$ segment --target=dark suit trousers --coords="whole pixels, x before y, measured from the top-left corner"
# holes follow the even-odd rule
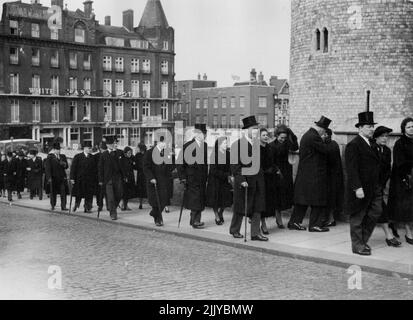
[[[245,217],[241,215],[234,212],[233,215],[230,228],[230,234],[233,234],[232,235],[241,233],[241,229],[244,218]],[[251,219],[251,237],[259,236],[260,234],[261,213],[254,213]]]
[[[120,201],[122,197],[122,183],[120,179],[114,179],[113,181],[109,181],[106,185],[106,193],[108,209],[112,218],[117,218],[117,208],[119,205]]]
[[[154,218],[155,223],[159,221],[163,221],[163,219],[162,215],[160,211],[157,207],[152,207],[152,209],[150,213],[150,216]]]
[[[191,216],[190,223],[191,227],[194,223],[201,223],[202,213],[202,211],[191,211]]]
[[[53,208],[56,206],[57,198],[57,193],[60,192],[61,206],[62,209],[67,207],[66,206],[67,199],[65,183],[63,182],[58,185],[59,190],[53,190],[53,193],[51,193],[50,198],[50,203]]]
[[[323,222],[325,215],[326,208],[321,206],[311,206],[311,211],[310,215],[309,228],[320,227],[322,227]],[[290,224],[299,223],[297,224],[302,224],[308,208],[310,206],[304,205],[295,205],[294,208],[293,214],[291,215]]]
[[[376,188],[374,195],[371,201],[366,209],[358,212],[350,217],[350,231],[352,243],[352,249],[356,251],[364,249],[370,238],[382,213],[382,202],[383,194],[381,188]]]

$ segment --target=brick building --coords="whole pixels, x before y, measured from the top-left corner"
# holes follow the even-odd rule
[[[0,106],[2,111],[0,115],[0,139],[17,138],[32,138],[46,144],[55,137],[62,137],[64,147],[72,148],[83,143],[94,145],[101,141],[102,136],[116,134],[121,138],[121,144],[134,146],[141,141],[152,143],[154,129],[160,127],[173,129],[174,125],[172,121],[174,98],[174,29],[169,26],[161,4],[159,0],[148,0],[139,25],[135,27],[133,10],[123,11],[123,26],[111,26],[111,16],[106,16],[104,24],[100,24],[93,13],[93,1],[85,1],[83,10],[71,11],[63,7],[63,0],[52,0],[50,8],[32,0],[31,3],[9,2],[4,4],[0,32],[0,47],[3,51],[0,57]]]
[[[354,1],[342,0],[337,1],[323,0],[292,0],[291,66],[290,84],[291,96],[291,127],[301,135],[322,114],[334,120],[332,128],[343,133],[355,131],[354,125],[357,121],[357,114],[366,110],[367,91],[371,92],[371,111],[375,112],[377,122],[391,127],[399,133],[401,119],[413,114],[413,2],[406,0],[358,0]]]

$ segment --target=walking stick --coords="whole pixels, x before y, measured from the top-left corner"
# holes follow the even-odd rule
[[[70,189],[70,194],[69,209],[69,216],[71,213],[72,207],[73,191],[74,183],[73,186],[71,182],[69,179]]]
[[[186,195],[187,185],[185,182],[184,190],[183,194],[181,207],[180,212],[178,227],[179,229],[180,227],[180,223],[181,225],[182,216],[184,207],[185,193]]]
[[[245,192],[245,202],[244,206],[245,216],[245,236],[244,241],[246,244],[247,240],[247,233],[248,215],[248,187],[246,187],[244,188]]]
[[[162,209],[160,199],[158,191],[157,185],[155,182],[154,187],[156,196],[159,212],[160,210],[160,213],[161,215],[163,211],[163,207]]]
[[[97,219],[99,220],[100,218],[101,208],[103,208],[103,185],[99,185],[99,193],[98,198],[99,196],[98,203],[99,201],[98,206],[98,212]],[[99,204],[102,204],[102,207],[99,206]]]

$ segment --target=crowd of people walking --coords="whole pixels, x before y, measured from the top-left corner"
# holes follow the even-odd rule
[[[243,220],[247,217],[251,230],[251,241],[268,241],[269,230],[267,224],[268,218],[275,218],[278,228],[299,231],[308,230],[303,224],[306,213],[310,209],[308,232],[328,232],[337,225],[344,213],[348,214],[353,253],[361,255],[371,255],[372,251],[368,243],[377,224],[382,225],[387,245],[393,247],[401,247],[399,231],[404,228],[406,243],[413,245],[413,118],[406,118],[401,125],[402,136],[397,140],[392,153],[387,140],[393,129],[382,126],[375,128],[374,113],[362,112],[356,125],[359,134],[345,148],[343,163],[340,147],[332,138],[331,120],[323,116],[302,137],[300,143],[291,129],[284,125],[276,127],[272,140],[268,129],[260,128],[254,116],[243,119],[243,135],[231,145],[227,136],[217,138],[210,157],[205,139],[208,131],[205,124],[195,124],[195,137],[185,144],[181,152],[176,155],[170,141],[165,141],[166,137],[161,137],[154,147],[147,150],[145,144],[139,144],[136,155],[130,147],[118,150],[116,137],[108,137],[97,147],[83,146],[83,151],[73,158],[68,177],[69,161],[60,151],[60,143],[56,140],[44,161],[37,154],[37,150],[30,150],[27,156],[24,152],[2,154],[0,165],[0,191],[11,203],[14,192],[19,200],[26,187],[32,200],[35,196],[42,200],[44,191],[49,196],[51,209],[55,210],[58,194],[62,211],[78,211],[83,200],[85,213],[92,213],[94,197],[99,214],[104,208],[104,199],[112,220],[118,220],[118,210],[130,211],[129,200],[139,198],[139,209],[142,209],[143,199],[147,198],[152,209],[150,214],[158,228],[164,226],[162,212],[168,212],[174,192],[174,179],[178,178],[184,187],[182,208],[190,209],[190,225],[195,229],[203,229],[202,214],[206,207],[212,208],[215,216],[215,223],[220,226],[225,224],[224,211],[232,207],[233,213],[228,232],[235,238],[240,239],[245,238],[241,231]],[[290,156],[299,150],[298,170],[294,181]],[[282,212],[293,209],[288,225],[284,225]],[[70,200],[69,209],[66,202],[69,194]]]

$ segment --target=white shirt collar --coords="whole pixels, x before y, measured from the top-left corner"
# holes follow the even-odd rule
[[[364,140],[365,140],[368,145],[371,146],[371,144],[368,138],[364,137],[363,135],[359,134],[360,137]]]

